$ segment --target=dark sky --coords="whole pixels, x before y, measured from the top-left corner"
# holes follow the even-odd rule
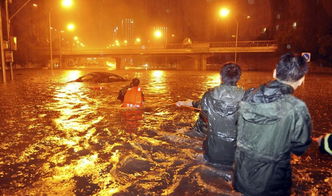
[[[76,2],[75,6],[70,10],[66,10],[66,16],[62,21],[73,21],[77,26],[76,33],[88,42],[88,44],[96,46],[105,46],[107,42],[111,42],[114,28],[117,26],[121,29],[121,20],[125,18],[130,18],[134,19],[135,24],[134,31],[135,36],[142,36],[141,34],[144,32],[150,31],[153,26],[154,21],[158,16],[155,18],[150,17],[152,9],[146,4],[147,0],[81,0]],[[160,10],[160,12],[164,12],[166,10]]]
[[[254,15],[252,7],[259,8],[264,7],[270,10],[269,5],[269,1],[265,0],[259,2],[254,0],[235,0],[231,1],[221,0],[130,0],[81,0],[75,2],[75,6],[68,10],[60,10],[59,19],[63,21],[73,21],[77,26],[75,33],[80,37],[87,42],[88,45],[99,47],[104,47],[113,40],[113,29],[117,26],[121,29],[121,20],[124,18],[133,18],[135,25],[133,31],[134,36],[142,37],[143,41],[152,39],[152,31],[155,26],[167,26],[168,40],[171,39],[170,35],[176,35],[172,39],[178,42],[187,37],[197,41],[201,41],[206,40],[208,36],[212,38],[223,32],[231,36],[235,31],[235,22],[231,19],[225,22],[218,22],[217,9],[224,4],[239,10],[245,7],[246,13]],[[254,17],[251,21],[242,22],[241,26],[242,34],[246,34],[251,33],[242,31],[248,25],[257,24],[257,20],[261,21],[257,28],[262,29],[264,25],[269,22],[270,17],[268,11]],[[259,30],[253,30],[251,34],[257,34]]]

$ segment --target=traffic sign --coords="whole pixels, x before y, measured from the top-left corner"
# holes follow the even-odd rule
[[[301,55],[302,56],[305,58],[306,62],[310,62],[311,58],[311,53],[307,52],[302,52]]]

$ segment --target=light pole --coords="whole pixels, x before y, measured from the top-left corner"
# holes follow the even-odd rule
[[[8,4],[8,0],[5,1],[6,16],[7,36],[8,45],[9,47],[8,46],[9,51],[13,52],[12,51],[12,47],[10,47],[10,22],[9,17]],[[9,64],[10,66],[11,80],[15,79],[14,78],[13,72],[12,61],[10,61]],[[13,55],[12,52],[11,55]]]
[[[64,33],[64,31],[63,30],[59,30],[59,67],[62,68],[62,33]]]
[[[49,49],[50,55],[49,53],[50,57],[50,69],[53,70],[53,54],[52,39],[52,32],[51,17],[51,10],[49,10],[48,18],[49,30]]]
[[[59,67],[62,67],[62,34],[66,31],[62,30],[58,30],[59,40]],[[74,31],[75,29],[75,25],[71,23],[69,23],[66,28],[67,28],[67,31]]]
[[[50,60],[50,67],[52,71],[53,69],[53,54],[52,37],[52,18],[51,11],[52,11],[50,8],[48,18],[49,22],[48,20],[49,28],[49,44]],[[63,6],[61,7],[69,8],[73,5],[73,1],[71,0],[62,0],[61,5]],[[61,58],[61,55],[60,53],[60,57]],[[60,59],[60,61],[62,60]]]
[[[8,4],[8,0],[5,1],[6,18],[7,33],[8,45],[10,41],[11,24],[12,19],[31,1],[32,0],[28,0],[21,6],[10,16],[9,17]],[[11,79],[12,80],[14,79],[13,70],[12,62],[10,62]],[[5,73],[6,72],[3,72],[4,78],[3,76],[4,83],[6,82]],[[1,50],[1,54],[3,51],[3,47]],[[4,67],[4,63],[6,62],[3,62],[3,67]],[[2,69],[4,70],[4,68]]]
[[[236,19],[236,32],[235,47],[235,52],[234,57],[235,55],[234,59],[235,57],[234,61],[236,64],[237,60],[237,53],[238,41],[239,27],[239,23]]]
[[[0,43],[1,57],[2,71],[3,79],[3,83],[6,83],[6,72],[5,67],[6,69],[5,64],[4,54],[3,39],[2,23],[1,10],[1,5],[0,7]]]
[[[166,48],[167,42],[167,27],[155,27],[154,31],[153,32],[154,39],[155,37],[158,41],[159,39],[161,43],[162,42],[163,47]]]
[[[239,24],[238,20],[234,17],[233,17],[236,23],[236,33],[235,42],[234,57],[234,61],[236,64],[237,60],[237,48],[238,44],[239,28]],[[222,18],[228,17],[229,13],[230,15],[230,10],[227,8],[221,8],[219,11],[219,16]]]

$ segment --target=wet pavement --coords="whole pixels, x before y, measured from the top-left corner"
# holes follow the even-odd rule
[[[66,83],[93,70],[18,70],[15,73],[15,81],[9,81],[6,85],[0,84],[0,194],[5,195],[240,195],[233,191],[229,181],[230,173],[216,166],[207,164],[202,157],[202,141],[183,134],[193,125],[198,114],[196,111],[186,108],[177,108],[174,103],[180,100],[200,98],[206,90],[219,84],[219,75],[217,71],[201,72],[175,71],[111,71],[128,79],[140,77],[146,99],[145,108],[141,110],[125,110],[119,107],[119,102],[116,98],[119,90],[130,82],[121,82],[102,84],[81,83],[77,82]],[[293,182],[292,195],[332,195],[332,157],[318,152],[317,144],[313,143],[306,154],[301,157],[293,157]],[[312,116],[314,128],[313,137],[332,131],[331,118],[332,74],[309,74],[306,78],[305,84],[296,91],[296,95],[307,103]],[[272,79],[270,72],[244,72],[240,84],[243,88],[250,88]]]

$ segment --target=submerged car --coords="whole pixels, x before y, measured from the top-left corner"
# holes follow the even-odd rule
[[[118,75],[112,73],[106,72],[92,72],[80,77],[72,82],[85,82],[102,83],[118,82],[121,81],[126,81],[128,80]]]

